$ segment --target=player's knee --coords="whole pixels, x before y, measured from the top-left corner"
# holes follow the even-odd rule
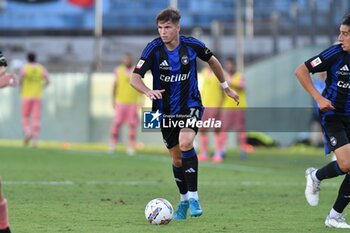
[[[188,141],[184,140],[182,141],[180,141],[179,146],[180,146],[180,150],[183,151],[187,151],[193,148],[193,144],[192,141]]]
[[[339,161],[341,160],[337,161],[339,167],[342,172],[346,173],[350,172],[350,161],[345,160],[341,161]]]

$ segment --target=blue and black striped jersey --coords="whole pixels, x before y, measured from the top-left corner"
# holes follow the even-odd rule
[[[149,43],[144,50],[138,63],[135,68],[134,72],[144,77],[145,73],[149,70],[151,70],[153,77],[153,89],[156,90],[165,89],[161,100],[155,100],[152,107],[153,111],[159,110],[163,113],[173,115],[187,113],[189,109],[195,107],[202,108],[201,97],[198,87],[197,72],[197,64],[196,59],[197,57],[206,62],[213,56],[213,53],[206,47],[204,43],[192,37],[180,36],[180,41],[179,45],[176,49],[169,51],[160,38],[158,38]]]
[[[329,99],[336,110],[327,111],[324,115],[332,115],[334,114],[348,116],[350,115],[350,58],[350,54],[344,51],[339,43],[330,47],[319,54],[306,61],[305,64],[311,73],[327,71],[326,86],[322,94],[325,98]]]

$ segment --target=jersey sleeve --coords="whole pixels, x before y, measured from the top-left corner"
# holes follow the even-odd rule
[[[191,37],[188,37],[185,41],[194,49],[197,54],[198,58],[206,62],[208,62],[213,55],[214,55],[209,48],[207,48],[205,44],[199,40],[195,38]]]
[[[6,68],[7,64],[7,61],[5,57],[2,52],[1,50],[0,53],[0,66],[5,66]]]
[[[152,68],[153,62],[154,53],[155,49],[157,46],[152,42],[150,43],[149,43],[143,51],[141,56],[139,60],[134,69],[133,73],[139,74],[142,78],[143,78],[146,72]]]
[[[343,51],[340,45],[334,45],[320,53],[318,55],[311,58],[304,63],[310,72],[314,74],[320,72],[328,70],[328,68],[332,65],[334,58],[335,58]]]

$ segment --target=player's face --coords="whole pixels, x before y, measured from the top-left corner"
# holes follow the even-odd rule
[[[168,44],[176,40],[177,40],[178,36],[179,36],[180,26],[179,24],[175,24],[169,21],[165,22],[158,22],[158,31],[160,36],[162,40],[165,44]]]
[[[131,67],[132,65],[132,60],[131,56],[127,55],[125,57],[124,55],[123,62],[126,67]]]
[[[226,71],[231,72],[229,73],[234,73],[235,71],[235,67],[234,63],[233,63],[230,61],[226,61],[224,66]]]
[[[341,25],[340,28],[340,32],[338,37],[338,41],[341,43],[343,51],[350,52],[350,26],[345,25]]]

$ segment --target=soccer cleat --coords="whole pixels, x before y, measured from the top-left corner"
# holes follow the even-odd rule
[[[203,211],[202,210],[200,205],[199,200],[193,199],[195,198],[190,198],[189,200],[190,216],[193,217],[197,217],[201,216]]]
[[[221,155],[217,154],[215,154],[212,158],[212,162],[215,163],[222,163],[224,159],[223,158]]]
[[[205,162],[209,160],[208,155],[205,153],[200,153],[202,154],[198,155],[198,161],[202,161]]]
[[[181,201],[178,206],[177,210],[175,211],[173,219],[176,220],[185,220],[187,215],[187,211],[189,207],[189,201]]]
[[[342,228],[342,229],[346,228],[350,228],[350,225],[346,223],[345,219],[343,215],[340,215],[336,217],[332,217],[332,218],[328,216],[327,217],[325,221],[325,223],[326,227],[333,228]]]
[[[32,136],[30,135],[26,135],[23,142],[23,143],[26,148],[29,144],[32,138]]]
[[[305,196],[308,203],[312,206],[317,206],[319,201],[320,182],[318,181],[314,181],[312,178],[311,174],[317,170],[314,168],[308,168],[305,173],[306,181]]]

